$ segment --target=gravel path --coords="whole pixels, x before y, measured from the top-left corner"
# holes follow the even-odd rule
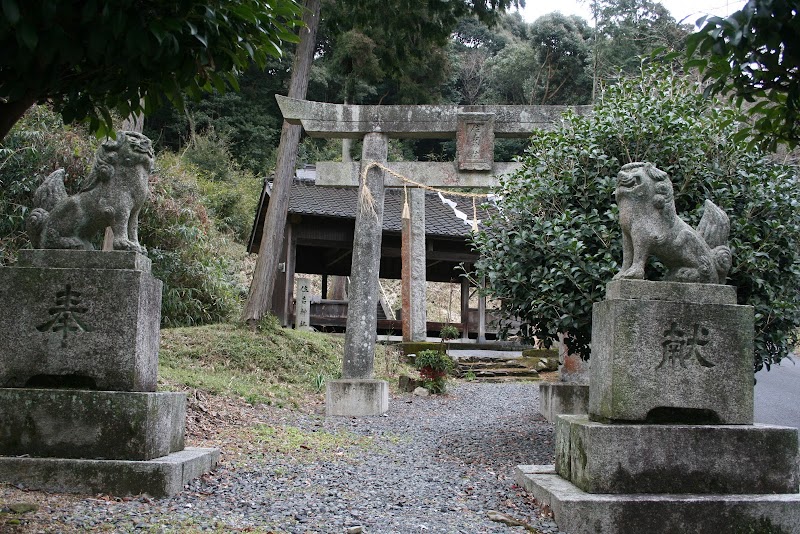
[[[490,520],[486,513],[492,509],[529,524],[535,532],[557,533],[557,526],[533,504],[532,499],[513,483],[512,472],[515,465],[553,463],[553,427],[538,414],[538,386],[534,383],[463,383],[451,386],[448,396],[423,398],[405,394],[392,397],[388,416],[375,418],[325,418],[317,413],[321,406],[306,411],[267,409],[243,426],[233,427],[213,438],[223,450],[223,467],[190,484],[183,492],[170,499],[63,498],[48,501],[49,495],[0,486],[0,503],[14,499],[39,503],[39,510],[19,517],[24,520],[21,532],[81,532],[86,531],[149,532],[238,531],[261,532],[467,533],[526,532],[525,527],[512,527]]]

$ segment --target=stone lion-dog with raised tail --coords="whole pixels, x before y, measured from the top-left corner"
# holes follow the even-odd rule
[[[34,208],[26,221],[28,234],[34,248],[93,250],[92,239],[107,227],[111,227],[114,235],[113,246],[114,250],[129,250],[145,253],[138,240],[138,216],[149,194],[149,177],[154,167],[154,154],[151,141],[145,136],[135,132],[122,131],[116,133],[116,139],[105,140],[97,151],[94,164],[87,178],[85,187],[76,194],[69,196],[64,185],[65,170],[60,169],[49,175],[34,193]]]
[[[705,200],[703,216],[696,230],[691,227],[677,215],[674,200],[673,186],[666,172],[659,170],[652,163],[634,162],[623,166],[618,174],[615,194],[623,236],[623,266],[613,279],[644,279],[646,262],[650,255],[656,256],[667,268],[665,281],[724,284],[732,261],[731,251],[727,244],[730,226],[728,216],[710,200]]]

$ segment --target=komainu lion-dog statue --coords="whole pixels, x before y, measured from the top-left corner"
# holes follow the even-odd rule
[[[624,165],[618,173],[615,194],[623,236],[623,266],[614,279],[644,279],[646,262],[650,255],[657,257],[667,268],[665,281],[724,284],[732,261],[731,251],[727,244],[730,225],[727,215],[709,199],[705,201],[703,215],[697,229],[693,229],[677,215],[674,200],[673,186],[667,174],[650,163],[637,162]]]
[[[111,227],[114,235],[113,248],[117,250],[129,250],[144,253],[144,249],[138,242],[138,215],[149,195],[148,181],[154,165],[154,155],[151,141],[144,135],[134,132],[118,132],[116,139],[105,140],[99,148],[85,186],[81,191],[71,196],[67,194],[64,184],[65,171],[61,168],[49,175],[35,192],[33,210],[26,221],[27,231],[34,248],[92,250],[94,246],[91,241],[107,227]]]

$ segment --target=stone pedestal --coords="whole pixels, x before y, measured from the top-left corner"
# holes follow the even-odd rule
[[[589,395],[589,386],[586,384],[562,382],[542,382],[539,386],[539,392],[540,412],[549,422],[555,422],[558,415],[565,414],[586,414],[588,409]]]
[[[187,483],[214,469],[219,462],[219,449],[189,447],[171,454],[146,461],[17,457],[0,457],[0,480],[22,485],[29,489],[40,489],[50,492],[79,493],[94,495],[99,493],[120,496],[144,494],[159,498],[171,496],[181,491]]]
[[[151,276],[149,258],[125,251],[22,250],[16,266],[0,270],[0,347],[4,347],[0,361],[0,387],[75,387],[89,389],[123,391],[152,391],[156,390],[162,282]]]
[[[607,284],[607,299],[593,306],[589,410],[594,419],[610,421],[751,424],[753,420],[753,307],[737,305],[733,286],[655,282],[632,280],[618,280]]]
[[[515,478],[543,504],[549,505],[561,530],[576,534],[700,533],[737,532],[800,532],[800,476],[797,428],[753,424],[753,310],[749,307],[736,305],[734,288],[728,286],[619,280],[607,285],[607,300],[594,305],[588,416],[558,415],[556,422],[556,466],[518,466]]]
[[[579,355],[569,354],[565,341],[565,335],[559,334],[559,382],[553,383],[542,383],[539,388],[540,412],[548,421],[555,422],[558,415],[565,414],[588,414],[589,390],[589,378],[590,362],[582,359]]]
[[[386,381],[370,379],[341,379],[326,382],[326,416],[380,416],[388,411],[389,388]]]
[[[29,488],[53,491],[123,495],[145,493],[159,497],[179,492],[186,482],[213,468],[219,461],[218,449],[184,449],[185,411],[186,399],[184,393],[156,392],[161,294],[161,282],[151,276],[149,259],[133,252],[113,251],[34,250],[21,252],[18,266],[0,269],[0,415],[0,481],[21,484]]]
[[[134,460],[148,460],[182,450],[184,446],[186,399],[185,394],[172,392],[147,393],[42,389],[0,389],[0,455],[13,456],[28,455],[38,457],[84,458]]]
[[[797,430],[793,428],[767,425],[658,425],[636,424],[617,425],[592,422],[585,416],[562,416],[556,422],[556,472],[583,491],[591,493],[623,493],[760,494],[797,492],[800,487],[800,473]]]
[[[734,494],[730,495],[686,494],[594,494],[585,492],[554,473],[553,466],[517,466],[514,479],[541,503],[550,508],[561,531],[571,534],[612,534],[616,533],[635,534],[713,534],[734,533],[797,534],[800,523],[800,494]]]

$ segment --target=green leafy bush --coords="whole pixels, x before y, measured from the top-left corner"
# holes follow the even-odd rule
[[[80,189],[80,182],[88,174],[98,142],[81,127],[65,127],[59,115],[47,106],[33,106],[14,127],[0,145],[0,265],[12,263],[16,258],[16,251],[28,245],[28,240],[24,230],[24,221],[32,205],[33,193],[44,178],[61,167],[66,170],[65,185],[70,194]]]
[[[455,339],[459,336],[459,332],[458,328],[454,325],[450,324],[445,324],[441,329],[439,337],[444,341],[449,340]]]
[[[501,181],[498,213],[486,222],[486,227],[473,240],[482,257],[476,266],[479,275],[485,275],[491,293],[502,300],[503,315],[521,319],[520,334],[529,339],[535,336],[550,346],[561,332],[566,333],[568,349],[588,359],[591,330],[591,305],[604,297],[604,286],[620,268],[622,239],[614,200],[615,176],[622,165],[634,161],[649,161],[669,174],[674,185],[677,212],[693,227],[699,222],[703,200],[709,198],[726,211],[731,220],[730,245],[735,254],[727,282],[737,287],[738,302],[755,307],[755,370],[779,361],[796,345],[800,323],[800,186],[796,167],[778,164],[734,141],[739,125],[737,113],[719,102],[702,98],[702,87],[661,67],[649,67],[639,78],[629,79],[604,91],[591,116],[565,115],[563,129],[536,133],[519,172]],[[651,260],[647,278],[660,278],[661,265]]]
[[[424,350],[417,353],[414,362],[414,367],[418,369],[423,380],[423,386],[432,393],[438,394],[446,392],[446,380],[447,376],[454,368],[454,363],[452,359],[443,352],[438,350]]]
[[[234,161],[225,139],[211,131],[203,135],[194,136],[192,142],[182,154],[182,158],[195,166],[199,189],[203,196],[203,204],[208,209],[217,229],[232,235],[237,242],[244,244],[249,237],[262,185],[260,180],[250,171],[244,170]]]
[[[162,309],[162,322],[164,326],[184,326],[204,324],[224,321],[231,316],[238,303],[238,298],[245,289],[236,286],[233,263],[220,251],[225,247],[224,238],[216,232],[205,208],[195,177],[197,170],[174,154],[162,153],[157,157],[156,172],[151,178],[151,197],[140,217],[140,238],[153,262],[153,274],[164,282]]]

